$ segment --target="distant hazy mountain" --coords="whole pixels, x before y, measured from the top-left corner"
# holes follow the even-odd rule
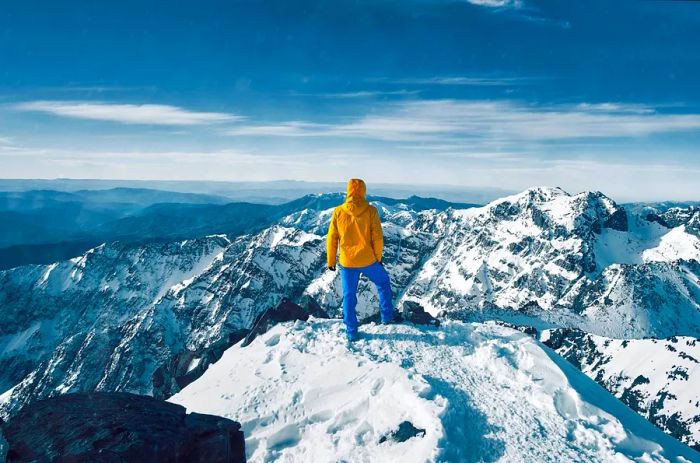
[[[142,189],[117,188],[105,190],[81,190],[73,192],[46,190],[32,190],[24,192],[0,192],[0,218],[4,226],[0,229],[0,269],[12,268],[19,265],[49,263],[74,257],[99,244],[118,240],[124,242],[141,242],[196,238],[214,234],[224,234],[235,236],[260,230],[271,225],[287,214],[307,207],[326,208],[343,201],[343,194],[309,195],[281,204],[258,204],[230,201],[225,197]],[[415,210],[432,209],[442,210],[448,207],[469,207],[473,205],[462,203],[452,203],[439,199],[414,197],[403,200],[374,197],[392,205],[401,201]]]
[[[229,201],[238,201],[258,203],[279,204],[310,194],[341,193],[345,192],[345,182],[312,182],[285,180],[261,182],[186,181],[125,180],[27,179],[0,179],[0,191],[53,190],[71,192],[78,190],[94,190],[119,188],[161,190],[174,192],[203,194],[227,197]],[[405,198],[413,195],[438,198],[453,202],[484,204],[513,191],[490,187],[469,187],[445,185],[422,185],[382,184],[372,183],[370,190],[373,195],[396,198]]]

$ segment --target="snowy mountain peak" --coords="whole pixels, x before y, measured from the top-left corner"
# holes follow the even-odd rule
[[[249,461],[387,461],[420,462],[452,461],[555,462],[608,461],[682,462],[697,461],[698,454],[666,435],[612,397],[609,393],[531,338],[515,330],[491,324],[466,324],[453,321],[438,329],[406,325],[382,326],[368,325],[361,340],[349,347],[345,344],[341,320],[314,320],[278,325],[246,347],[233,346],[196,381],[168,400],[196,412],[235,418],[242,423]],[[414,431],[401,439],[396,437],[401,426]]]
[[[627,231],[627,216],[625,210],[609,198],[600,192],[587,192],[571,195],[558,187],[539,187],[529,189],[519,194],[507,197],[495,201],[483,208],[494,218],[502,220],[530,219],[537,227],[554,229],[561,228],[568,232],[586,232],[591,231],[599,233],[602,228],[611,228],[623,231]],[[478,214],[480,210],[473,210],[472,214]]]
[[[529,188],[519,193],[501,198],[494,201],[490,204],[507,201],[510,202],[521,202],[523,201],[532,203],[537,202],[539,203],[548,201],[556,197],[563,196],[571,196],[566,191],[559,187],[539,186]]]

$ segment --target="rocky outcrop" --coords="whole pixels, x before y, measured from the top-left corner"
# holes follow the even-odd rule
[[[426,312],[422,306],[416,302],[412,301],[404,301],[403,304],[402,316],[403,320],[411,322],[415,324],[431,325],[436,327],[440,326],[440,321]]]
[[[259,315],[254,322],[253,326],[243,341],[242,345],[247,346],[259,335],[263,334],[278,323],[297,320],[306,321],[311,315],[308,310],[310,309],[317,318],[329,318],[318,305],[308,304],[306,309],[294,303],[287,298],[283,298],[276,307],[270,307]]]
[[[691,206],[687,207],[672,207],[665,210],[660,210],[657,208],[648,208],[646,211],[646,220],[656,222],[665,227],[670,229],[681,226],[684,226],[687,232],[700,237],[700,206]]]
[[[9,446],[7,462],[49,461],[54,462],[118,462],[151,463],[165,461],[171,462],[234,463],[245,462],[244,438],[239,423],[219,417],[194,413],[187,414],[184,407],[145,396],[122,393],[88,393],[63,395],[35,402],[23,409],[3,427]]]
[[[404,442],[414,437],[424,437],[426,433],[426,429],[417,428],[409,421],[404,421],[399,424],[397,429],[386,435],[380,437],[379,442],[380,443],[391,441],[399,443]]]

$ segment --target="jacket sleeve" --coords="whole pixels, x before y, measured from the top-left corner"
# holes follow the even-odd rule
[[[338,248],[338,244],[339,236],[337,226],[337,215],[334,209],[329,226],[327,237],[326,247],[327,255],[327,266],[332,267],[336,265],[336,261]]]
[[[372,212],[372,218],[370,226],[371,238],[371,242],[374,254],[378,262],[382,262],[383,246],[384,242],[383,237],[383,233],[381,223],[378,212],[375,207]]]

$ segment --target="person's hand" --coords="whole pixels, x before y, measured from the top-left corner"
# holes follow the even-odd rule
[[[328,266],[328,269],[331,271],[335,272],[336,270],[336,266],[334,265],[332,266]]]

